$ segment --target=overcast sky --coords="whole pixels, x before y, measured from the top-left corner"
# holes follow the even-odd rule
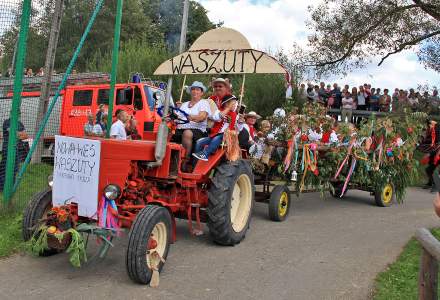
[[[287,53],[294,41],[301,43],[306,43],[307,31],[305,21],[309,18],[307,7],[322,0],[202,0],[198,0],[208,11],[209,18],[216,23],[222,21],[225,27],[229,27],[238,30],[246,36],[253,47],[262,50],[283,48]],[[416,55],[411,50],[390,57],[381,67],[377,67],[377,61],[365,69],[353,72],[345,78],[329,78],[328,81],[335,81],[341,84],[359,85],[367,82],[377,87],[394,89],[396,87],[404,88],[415,87],[419,84],[427,84],[440,86],[440,74],[430,70],[425,70],[423,66],[418,63]]]

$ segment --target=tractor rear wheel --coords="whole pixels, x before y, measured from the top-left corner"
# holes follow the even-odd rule
[[[44,190],[39,192],[33,196],[25,210],[23,215],[22,228],[22,236],[24,241],[30,240],[38,228],[38,224],[41,220],[45,218],[52,207],[52,192],[51,188],[47,188]],[[39,254],[42,256],[49,256],[55,254],[60,251],[56,249],[49,249]]]
[[[208,194],[209,198],[207,211],[208,219],[207,223],[211,236],[215,242],[224,245],[234,245],[239,243],[244,239],[249,226],[253,208],[255,195],[254,178],[250,164],[244,160],[237,160],[239,161],[225,163],[217,167],[215,174],[212,180],[212,184]]]
[[[276,221],[280,222],[285,220],[289,213],[291,202],[290,192],[289,188],[285,185],[276,185],[272,191],[269,201],[269,216],[272,221]]]
[[[129,240],[126,255],[126,266],[129,277],[136,283],[147,284],[152,280],[153,275],[153,271],[161,272],[169,251],[171,238],[171,230],[172,222],[170,213],[166,208],[155,205],[147,205],[138,213],[129,233]]]
[[[395,197],[394,186],[390,183],[385,183],[387,184],[383,185],[374,192],[375,202],[377,206],[382,207],[387,207],[392,205],[395,199]]]

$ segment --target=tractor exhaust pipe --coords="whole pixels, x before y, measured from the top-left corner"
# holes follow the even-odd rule
[[[167,90],[165,100],[162,120],[159,126],[156,140],[155,153],[155,157],[156,161],[148,163],[147,168],[153,168],[161,166],[166,152],[166,148],[168,140],[169,129],[167,125],[166,116],[168,116],[169,112],[170,101],[172,88],[172,77],[169,77],[167,86]]]

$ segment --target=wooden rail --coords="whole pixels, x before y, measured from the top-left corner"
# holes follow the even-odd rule
[[[389,115],[391,113],[383,112],[372,111],[362,110],[353,110],[352,113],[353,116],[368,117],[373,114],[377,116],[375,117],[381,117]],[[341,115],[341,109],[335,109],[333,108],[328,110],[328,114],[337,115]]]
[[[416,238],[422,246],[422,253],[420,265],[419,278],[419,300],[437,300],[438,277],[438,262],[440,259],[440,241],[435,238],[429,230],[425,228],[417,229]]]

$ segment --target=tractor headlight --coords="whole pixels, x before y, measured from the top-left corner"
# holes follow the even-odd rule
[[[48,185],[48,186],[52,188],[53,186],[53,175],[51,175],[53,174],[49,175],[47,179]]]
[[[110,200],[114,200],[118,198],[121,194],[121,190],[119,186],[112,184],[110,184],[105,187],[104,192],[105,197]]]

